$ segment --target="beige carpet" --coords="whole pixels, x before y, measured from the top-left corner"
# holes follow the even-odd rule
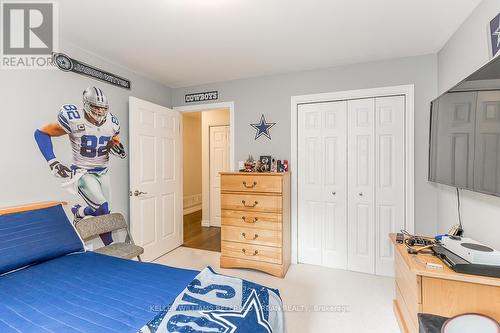
[[[279,289],[284,303],[288,310],[285,316],[289,333],[399,333],[398,327],[392,311],[392,300],[394,296],[394,279],[303,264],[291,266],[285,278],[281,279],[262,273],[250,270],[232,269],[219,269],[219,257],[220,253],[181,247],[154,261],[158,263],[178,267],[200,270],[209,265],[217,271],[221,273],[254,281],[267,286]]]

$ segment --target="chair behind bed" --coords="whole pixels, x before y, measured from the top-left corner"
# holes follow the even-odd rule
[[[75,226],[82,239],[86,242],[97,237],[101,234],[125,229],[127,234],[125,242],[119,243],[115,243],[96,249],[94,252],[121,258],[131,259],[137,257],[140,262],[141,260],[140,255],[144,252],[143,248],[135,244],[129,231],[128,226],[122,214],[118,213],[112,213],[110,214],[83,219],[75,223]]]

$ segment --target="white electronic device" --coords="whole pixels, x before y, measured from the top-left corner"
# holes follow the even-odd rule
[[[500,266],[500,252],[492,248],[478,242],[470,238],[443,236],[440,242],[443,247],[470,263],[477,264],[497,266]]]

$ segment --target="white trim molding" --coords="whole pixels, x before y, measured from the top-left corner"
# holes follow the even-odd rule
[[[235,170],[235,151],[234,153],[235,145],[234,146],[235,137],[234,102],[207,103],[192,105],[174,106],[173,110],[180,112],[200,112],[229,108],[230,141],[229,146],[230,162],[229,166],[231,171]],[[202,205],[203,209],[202,226],[208,227],[211,225],[208,217],[210,216],[209,207],[209,197],[202,194]],[[208,186],[202,186],[202,193],[209,193]],[[181,168],[181,180],[183,183],[183,168]],[[181,139],[181,160],[182,162],[182,152],[183,148]],[[181,124],[181,137],[182,139],[182,123]],[[204,167],[208,167],[208,165],[204,165]],[[182,122],[182,116],[180,121]]]
[[[193,213],[198,211],[202,209],[202,194],[200,193],[198,194],[186,196],[183,197],[183,215],[185,215]]]
[[[190,112],[207,111],[224,108],[229,108],[230,118],[230,170],[235,170],[234,135],[235,135],[234,130],[235,126],[234,115],[234,102],[222,102],[220,103],[209,103],[192,105],[180,106],[173,107],[173,111],[174,110],[181,112]]]
[[[297,128],[298,105],[302,104],[368,98],[401,95],[405,95],[405,229],[411,233],[414,233],[414,84],[404,85],[365,89],[326,93],[291,96],[291,157],[290,170],[292,173],[291,177],[292,205],[292,263],[298,263],[298,217],[297,213],[298,197],[297,184],[298,184],[296,168],[298,164],[297,158],[298,150],[297,136],[298,138]]]

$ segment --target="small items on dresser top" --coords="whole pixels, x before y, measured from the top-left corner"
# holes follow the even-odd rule
[[[402,332],[413,333],[418,333],[420,322],[417,313],[424,313],[447,317],[452,317],[466,313],[476,313],[488,316],[498,321],[500,320],[500,308],[498,300],[500,299],[500,279],[476,274],[461,274],[454,271],[439,258],[430,254],[423,254],[421,250],[418,255],[409,254],[405,245],[397,242],[395,234],[391,234],[390,238],[393,245],[395,265],[395,290],[394,311]],[[429,266],[428,263],[440,265],[443,267],[439,269]],[[414,242],[426,242],[422,239]]]
[[[269,155],[264,156],[260,156],[259,160],[254,160],[253,156],[249,155],[248,159],[245,161],[239,161],[239,172],[270,172],[279,173],[288,172],[288,160],[280,160],[273,157]]]
[[[403,230],[395,236],[395,240],[398,244],[402,244],[406,247],[408,254],[412,255],[423,254],[432,255],[438,258],[451,269],[458,273],[486,276],[500,278],[500,252],[479,242],[469,238],[452,235],[438,235],[434,237],[429,237],[410,234]],[[427,264],[427,267],[436,269],[443,268],[437,266],[437,263]]]

